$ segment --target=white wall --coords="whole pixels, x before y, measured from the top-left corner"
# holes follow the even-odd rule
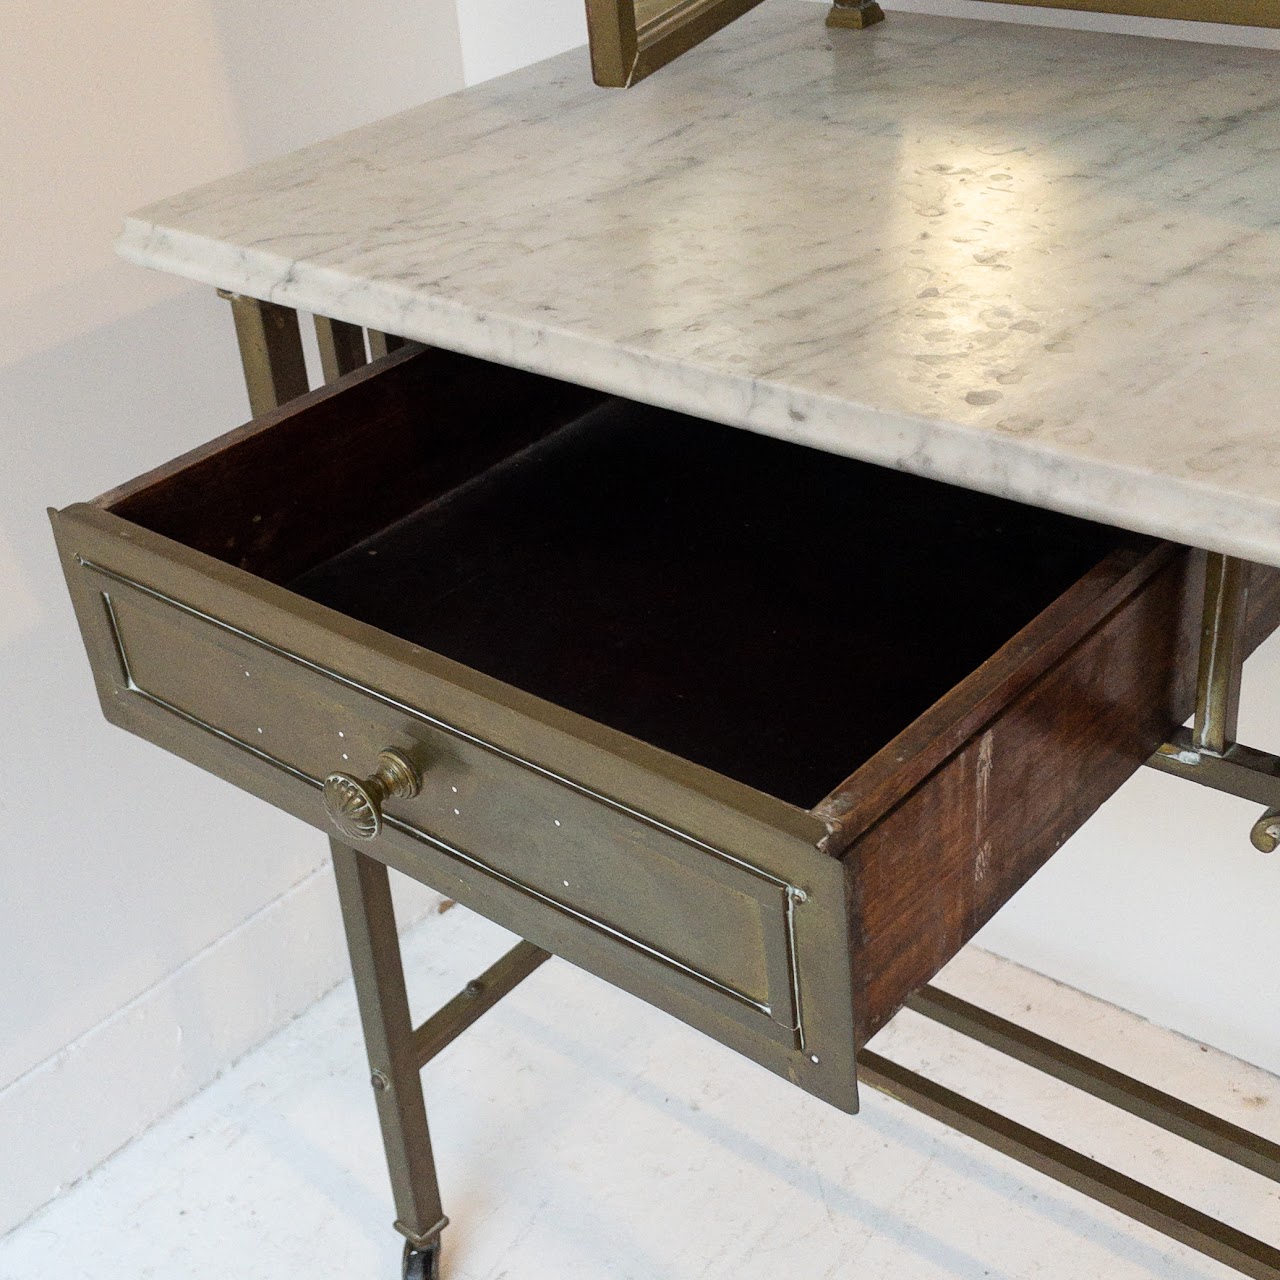
[[[44,508],[89,497],[234,425],[248,416],[226,307],[209,292],[117,262],[110,246],[124,212],[272,154],[401,109],[462,84],[461,52],[452,0],[372,0],[356,8],[334,0],[170,0],[166,3],[8,0],[0,49],[0,161],[4,254],[0,264],[0,660],[0,754],[5,782],[0,794],[0,1234],[331,986],[345,970],[321,836],[102,722],[55,559]]]
[[[6,775],[0,809],[0,1233],[93,1165],[321,992],[345,970],[321,839],[298,824],[101,722],[42,509],[89,496],[231,426],[246,414],[228,318],[211,294],[115,262],[109,245],[124,211],[272,154],[583,42],[582,0],[458,0],[396,0],[371,0],[357,9],[328,0],[301,6],[263,0],[173,0],[169,3],[9,0],[0,57],[4,241],[11,251],[0,265],[0,601],[0,757]],[[1252,807],[1149,774],[1134,782],[984,933],[985,945],[1279,1070],[1275,1023],[1280,857],[1267,862],[1246,843]],[[1245,740],[1280,746],[1280,642],[1247,671]],[[1144,24],[953,0],[897,0],[916,7],[1138,29]]]
[[[585,4],[582,0],[538,0],[534,3],[514,4],[509,0],[458,0],[457,9],[465,77],[468,84],[475,84],[587,43]],[[586,77],[590,79],[590,64],[584,48],[582,57]]]

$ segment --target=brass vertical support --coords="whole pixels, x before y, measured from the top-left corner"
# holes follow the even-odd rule
[[[1220,757],[1235,743],[1244,647],[1243,635],[1247,604],[1248,564],[1236,558],[1209,552],[1207,557],[1195,718],[1192,739],[1196,750]]]
[[[833,0],[832,7],[827,15],[826,26],[850,29],[864,29],[884,20],[885,14],[876,0]]]
[[[446,1224],[441,1202],[428,1126],[387,868],[383,864],[336,841],[331,841],[334,868],[397,1216],[396,1227],[415,1247],[430,1248]]]
[[[407,343],[404,338],[376,330],[371,329],[367,331],[368,337],[370,360],[376,360],[403,347]]]
[[[317,315],[314,321],[324,381],[329,384],[367,363],[363,331],[359,326]]]
[[[297,315],[293,309],[219,289],[219,295],[231,304],[252,416],[257,417],[306,392],[309,388]]]

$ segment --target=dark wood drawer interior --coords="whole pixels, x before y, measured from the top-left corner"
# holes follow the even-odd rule
[[[1015,634],[1122,541],[1116,531],[642,405],[612,399],[484,473],[299,576],[289,585],[301,594],[800,807],[809,809]]]
[[[841,1106],[855,1106],[853,1053],[1143,760],[1188,708],[1198,563],[1187,550],[440,351],[403,352],[54,521],[108,716],[324,827],[316,787],[326,768],[368,766],[378,748],[392,743],[430,758],[424,797],[390,812],[377,855],[675,1013]],[[1273,575],[1258,573],[1254,640],[1274,626]]]

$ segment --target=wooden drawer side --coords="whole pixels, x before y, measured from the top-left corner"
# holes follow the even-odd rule
[[[864,1043],[986,923],[1048,859],[1142,764],[1193,707],[1204,555],[1167,545],[1153,552],[1160,565],[1059,658],[861,835],[846,853],[856,922],[853,954],[860,1043]],[[1254,566],[1248,646],[1256,647],[1278,621],[1276,572]]]

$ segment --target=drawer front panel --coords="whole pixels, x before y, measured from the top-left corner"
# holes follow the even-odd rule
[[[568,918],[606,934],[790,1031],[796,1027],[787,942],[788,897],[785,884],[700,843],[689,841],[413,708],[408,707],[128,581],[85,566],[100,591],[129,692],[250,753],[266,767],[281,769],[316,790],[315,824],[329,828],[319,793],[324,777],[336,769],[362,776],[373,771],[378,750],[393,745],[411,755],[423,773],[423,790],[415,799],[386,802],[386,824],[414,839],[429,841],[471,867],[496,876]]]
[[[315,658],[316,646],[283,642],[290,628],[262,631],[223,594],[182,587],[130,564],[133,545],[122,559],[80,537],[68,561],[69,578],[108,717],[334,834],[320,795],[324,777],[335,770],[368,777],[383,748],[394,747],[413,757],[424,778],[418,797],[385,802],[383,834],[360,846],[374,856],[700,1028],[846,1110],[856,1108],[843,870],[838,863],[785,833],[774,833],[766,858],[689,832],[675,816],[628,798],[625,782],[617,789],[580,781],[435,709],[430,697],[405,697]],[[796,844],[794,874],[776,864],[779,839]],[[290,593],[266,586],[287,603]]]

